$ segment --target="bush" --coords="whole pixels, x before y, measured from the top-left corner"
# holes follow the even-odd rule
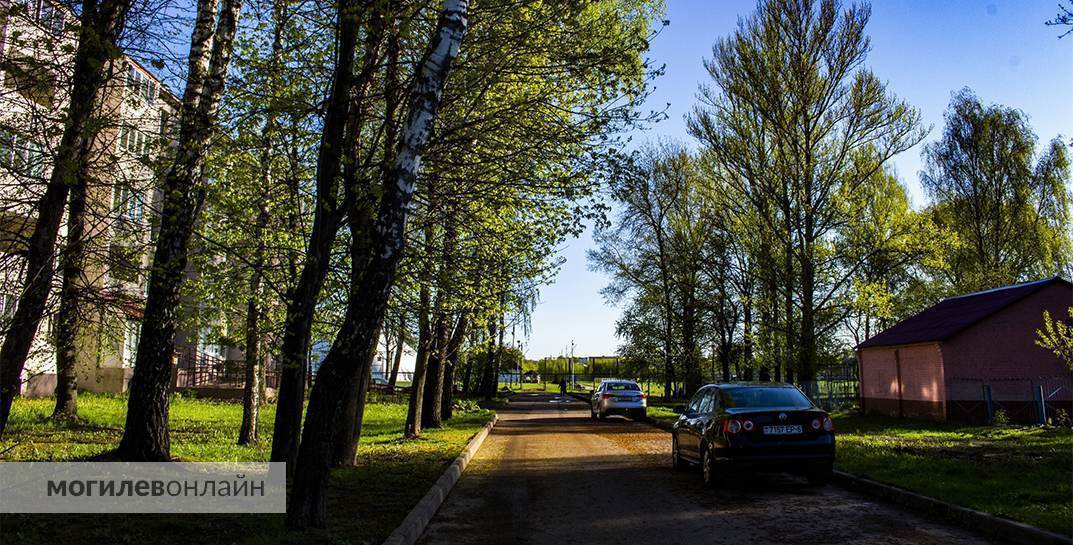
[[[1052,421],[1055,426],[1067,428],[1073,427],[1073,422],[1068,411],[1064,409],[1057,409],[1052,420]]]
[[[1003,409],[999,409],[995,411],[993,418],[992,424],[997,427],[1008,427],[1011,423],[1011,422],[1005,410]]]
[[[478,405],[477,401],[468,399],[456,399],[453,403],[453,411],[460,413],[468,413],[477,412],[481,410],[480,406]]]

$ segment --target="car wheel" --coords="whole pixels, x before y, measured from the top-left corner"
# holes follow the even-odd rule
[[[637,420],[647,420],[647,410],[645,409],[640,409],[637,413]]]
[[[678,442],[676,434],[672,434],[672,467],[676,470],[682,470],[686,468],[686,462],[681,457],[679,450]]]
[[[715,463],[709,448],[706,445],[702,447],[702,474],[704,484],[709,487],[714,487],[718,481],[718,476],[716,470]]]
[[[827,485],[830,481],[832,477],[832,468],[828,466],[811,470],[806,476],[809,486],[821,487]]]
[[[607,416],[606,415],[602,410],[598,410],[596,415],[597,419],[601,421],[605,420]]]
[[[596,413],[594,408],[590,405],[590,415],[593,420],[597,419]]]

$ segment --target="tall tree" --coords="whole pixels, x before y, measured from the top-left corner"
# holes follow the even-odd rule
[[[1058,274],[1071,262],[1073,246],[1069,233],[1072,226],[1069,191],[1070,167],[1067,147],[1055,137],[1037,157],[1037,140],[1023,112],[999,105],[984,106],[970,90],[964,89],[954,95],[946,114],[946,125],[941,139],[924,147],[925,168],[920,180],[931,201],[935,222],[957,235],[957,243],[951,247],[944,274],[946,282],[956,294],[975,291]]]
[[[330,352],[321,366],[311,394],[297,461],[287,520],[292,527],[323,527],[326,522],[327,485],[331,451],[347,395],[361,375],[361,361],[332,354],[367,354],[374,349],[405,242],[405,226],[419,171],[423,152],[434,126],[443,90],[467,28],[468,0],[445,0],[437,25],[411,85],[407,120],[402,131],[396,160],[387,177],[382,180],[382,195],[370,233],[352,233],[353,239],[363,235],[370,239],[351,243],[365,245],[371,251],[358,284],[352,287],[346,317]]]
[[[702,104],[690,119],[691,132],[708,147],[741,199],[766,213],[757,215],[773,242],[767,255],[776,255],[779,273],[772,276],[771,285],[782,288],[783,346],[799,381],[810,388],[826,341],[838,326],[855,267],[845,266],[848,247],[835,233],[848,216],[840,196],[855,194],[895,155],[917,144],[923,137],[918,112],[891,94],[881,80],[863,65],[871,45],[864,31],[871,13],[867,3],[844,8],[835,0],[769,0],[760,3],[756,12],[740,22],[737,32],[717,42],[706,67],[715,85],[702,91]]]
[[[292,465],[297,457],[305,391],[306,367],[317,301],[329,270],[331,250],[345,213],[345,208],[339,199],[342,179],[347,121],[350,109],[350,97],[354,76],[355,55],[361,20],[359,8],[368,3],[355,0],[342,0],[337,5],[335,63],[322,123],[322,134],[316,165],[316,197],[313,224],[298,280],[289,295],[280,355],[280,385],[278,395],[271,457],[272,461],[285,461]]]
[[[203,178],[208,147],[215,131],[215,119],[225,84],[241,7],[241,0],[199,0],[191,41],[187,79],[182,104],[177,148],[174,159],[164,179],[160,225],[148,284],[146,305],[130,389],[124,433],[118,448],[118,455],[129,460],[170,461],[170,439],[168,423],[168,397],[182,283],[186,272],[189,244],[204,197]]]
[[[123,30],[131,4],[129,0],[87,0],[82,7],[78,45],[75,53],[70,97],[79,97],[69,102],[62,136],[53,161],[53,169],[44,193],[35,207],[37,219],[30,237],[26,254],[26,264],[21,293],[9,328],[0,349],[0,437],[2,437],[10,412],[13,399],[19,392],[22,372],[45,308],[53,277],[55,244],[70,188],[79,184],[80,174],[86,171],[87,154],[96,135],[90,120],[94,110],[100,103],[102,86],[111,62],[122,55],[115,43]]]

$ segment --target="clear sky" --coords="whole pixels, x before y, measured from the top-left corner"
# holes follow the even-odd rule
[[[873,46],[866,63],[896,94],[920,110],[925,125],[933,127],[925,142],[936,139],[942,129],[944,113],[952,92],[969,86],[982,101],[1023,109],[1042,143],[1060,134],[1073,138],[1073,34],[1059,41],[1059,29],[1043,25],[1056,14],[1058,0],[874,0],[868,30]],[[666,64],[666,74],[655,82],[656,90],[649,99],[651,109],[670,102],[669,119],[635,136],[636,141],[667,137],[689,141],[683,116],[694,106],[698,84],[707,79],[701,59],[710,57],[712,42],[734,30],[738,17],[750,14],[757,4],[751,0],[666,0],[669,25],[654,42],[650,56],[656,64]],[[524,347],[528,358],[566,354],[573,340],[576,356],[613,354],[618,344],[613,328],[620,311],[606,304],[599,292],[608,280],[600,273],[589,271],[584,253],[593,243],[588,234],[569,242],[561,249],[566,262],[555,284],[544,288],[532,321],[532,332]],[[921,164],[919,146],[894,158],[894,165],[918,207],[926,202],[917,180]]]

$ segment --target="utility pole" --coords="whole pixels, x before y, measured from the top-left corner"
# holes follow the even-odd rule
[[[570,382],[571,386],[575,383],[574,366],[574,357],[575,343],[572,338],[571,342],[568,362],[571,380]]]

